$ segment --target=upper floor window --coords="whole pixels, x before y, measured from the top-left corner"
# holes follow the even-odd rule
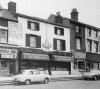
[[[81,39],[80,38],[76,38],[76,48],[77,50],[81,50]]]
[[[64,28],[55,27],[55,34],[60,35],[64,35]]]
[[[0,43],[7,43],[7,30],[1,29],[0,30]]]
[[[87,28],[87,36],[91,36],[91,29],[89,28]]]
[[[76,32],[79,33],[80,33],[80,27],[78,26],[76,26]]]
[[[36,37],[32,37],[31,35],[30,40],[30,47],[36,47]]]
[[[36,35],[30,34],[26,34],[26,46],[28,47],[41,48],[41,37]]]
[[[98,52],[98,42],[94,42],[94,52]]]
[[[98,37],[98,31],[94,30],[94,37]]]
[[[65,40],[55,39],[54,40],[54,50],[65,51]]]
[[[87,47],[88,51],[92,51],[92,41],[91,40],[87,40]]]
[[[35,31],[39,31],[39,23],[37,22],[27,21],[28,25],[28,29],[34,30]]]

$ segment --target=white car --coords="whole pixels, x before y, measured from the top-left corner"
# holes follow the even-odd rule
[[[24,84],[28,85],[32,82],[41,82],[41,81],[45,83],[48,83],[50,79],[50,75],[41,73],[37,70],[33,69],[29,69],[27,70],[23,70],[17,75],[13,76],[13,81],[17,82],[26,83]]]
[[[100,70],[90,70],[90,72],[86,72],[82,74],[82,78],[85,79],[94,79],[95,80],[100,79]]]

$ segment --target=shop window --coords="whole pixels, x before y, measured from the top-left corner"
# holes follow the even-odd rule
[[[55,27],[55,34],[58,35],[64,35],[64,28]]]
[[[78,61],[78,68],[84,70],[85,68],[85,62],[83,61]]]
[[[7,61],[3,60],[2,62],[1,60],[1,69],[7,69]]]
[[[34,31],[39,31],[39,23],[37,22],[30,21],[26,22],[28,23],[28,29],[30,29]]]
[[[7,43],[7,30],[1,29],[0,30],[0,43]]]

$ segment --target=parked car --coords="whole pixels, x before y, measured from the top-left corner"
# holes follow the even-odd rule
[[[42,81],[44,83],[48,83],[50,79],[50,75],[41,73],[37,70],[33,69],[29,69],[27,70],[23,70],[17,75],[13,76],[13,81],[15,82],[22,83],[26,83],[24,84],[28,85],[32,82],[41,82]]]
[[[100,79],[100,70],[89,70],[91,71],[82,73],[82,78],[85,79],[94,79],[95,80]]]

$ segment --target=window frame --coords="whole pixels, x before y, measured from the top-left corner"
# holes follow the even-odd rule
[[[7,43],[8,41],[8,30],[6,29],[0,29],[0,43]],[[1,34],[1,31],[6,32],[5,35],[5,36]],[[1,41],[2,38],[5,38],[5,42]]]
[[[89,53],[90,52],[92,51],[92,40],[87,40],[87,45],[88,49],[87,47]],[[89,45],[88,43],[89,41]]]
[[[54,27],[54,31],[56,32],[53,32],[57,35],[62,36],[64,35],[64,28],[56,27]],[[59,30],[60,33],[58,33]]]
[[[77,37],[76,38],[76,50],[81,50],[82,47],[81,38]],[[78,39],[80,41],[79,44],[77,43]]]

